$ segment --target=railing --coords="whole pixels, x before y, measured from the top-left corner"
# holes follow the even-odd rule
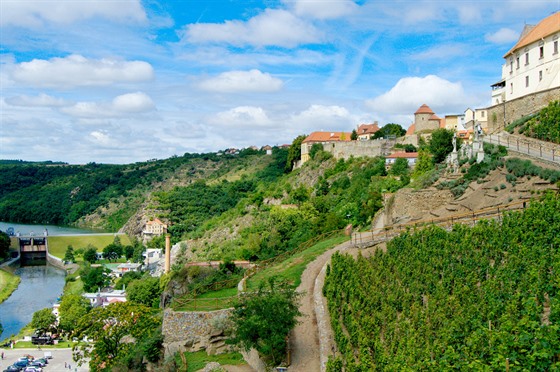
[[[510,150],[536,157],[549,161],[555,162],[560,164],[560,146],[550,143],[545,144],[540,141],[524,139],[515,137],[505,136],[491,134],[483,137],[483,141],[494,144],[504,146]]]
[[[440,226],[449,229],[454,225],[458,223],[470,223],[474,224],[481,219],[496,218],[501,219],[504,212],[524,209],[529,201],[526,200],[495,207],[486,208],[471,212],[461,213],[446,217],[439,217],[414,221],[402,224],[388,226],[384,228],[376,229],[367,232],[355,233],[352,236],[352,242],[354,246],[369,246],[390,240],[392,238],[408,230],[421,228],[433,225]]]

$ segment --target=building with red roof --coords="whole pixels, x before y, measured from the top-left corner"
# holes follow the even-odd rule
[[[359,125],[357,130],[358,140],[368,140],[380,129],[376,120],[373,124],[361,124]]]
[[[351,132],[313,132],[303,140],[301,146],[301,164],[307,162],[310,158],[310,151],[313,144],[319,144],[323,145],[336,142],[347,142],[351,141]]]

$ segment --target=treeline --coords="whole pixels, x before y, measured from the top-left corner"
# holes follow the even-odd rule
[[[507,370],[507,365],[512,370],[557,370],[560,366],[558,355],[560,348],[560,305],[559,288],[560,256],[558,234],[560,227],[560,196],[549,194],[540,202],[532,202],[526,211],[507,214],[502,221],[483,221],[472,227],[456,225],[450,233],[438,227],[405,233],[389,242],[386,253],[379,249],[371,258],[335,254],[328,269],[323,291],[327,298],[338,351],[337,356],[329,361],[327,371],[413,370]]]

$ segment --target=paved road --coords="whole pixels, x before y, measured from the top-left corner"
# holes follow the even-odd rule
[[[49,364],[44,369],[45,372],[62,372],[66,371],[71,372],[88,372],[89,368],[87,364],[80,367],[72,360],[72,348],[58,349],[44,349],[40,351],[36,349],[8,349],[0,348],[0,352],[4,352],[4,359],[0,361],[0,371],[2,371],[10,365],[14,363],[18,358],[28,354],[32,355],[37,358],[43,357],[45,351],[51,351],[53,358],[49,360]],[[65,368],[65,363],[71,365],[71,369]]]

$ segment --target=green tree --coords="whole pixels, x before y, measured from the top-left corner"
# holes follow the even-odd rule
[[[133,258],[134,254],[134,247],[131,245],[128,245],[123,248],[124,253],[125,257],[127,260],[131,260]]]
[[[433,163],[431,159],[431,156],[429,152],[425,150],[419,150],[417,159],[413,174],[414,178],[420,175],[425,173],[430,170],[433,169]]]
[[[1,231],[0,232],[0,259],[7,257],[8,257],[9,253],[9,248],[11,244],[11,241],[9,236],[5,233]]]
[[[142,278],[143,274],[142,272],[134,271],[131,271],[124,273],[121,278],[119,278],[115,284],[115,288],[120,289],[124,288],[126,289],[131,282]]]
[[[293,168],[295,163],[301,159],[301,146],[303,141],[308,135],[300,135],[294,139],[288,151],[288,155],[285,168],[285,173],[290,173]]]
[[[106,307],[95,308],[79,320],[77,331],[77,338],[87,337],[92,340],[92,344],[82,343],[74,348],[74,357],[81,365],[88,358],[90,359],[89,366],[92,371],[111,370],[113,366],[124,363],[138,345],[144,344],[146,340],[153,336],[153,331],[161,326],[161,318],[156,311],[146,306],[131,302],[112,304]],[[154,355],[150,357],[155,360]]]
[[[156,308],[159,307],[160,298],[162,291],[160,287],[160,281],[158,277],[150,277],[152,276],[138,280],[134,280],[130,282],[126,289],[127,295],[127,300],[134,302],[147,306]]]
[[[276,283],[274,278],[271,278],[266,285],[261,285],[256,292],[243,295],[235,306],[232,316],[233,327],[235,336],[229,341],[247,350],[255,348],[267,363],[272,366],[281,362],[285,358],[287,347],[286,338],[291,330],[297,323],[297,317],[301,315],[298,308],[299,294],[286,283]]]
[[[34,313],[32,318],[31,325],[34,329],[39,330],[44,333],[54,327],[56,321],[56,317],[53,313],[51,308],[44,308]]]
[[[77,294],[66,294],[62,297],[59,309],[60,318],[59,327],[65,331],[71,333],[75,328],[80,318],[87,314],[91,308],[89,301],[81,295]]]
[[[404,158],[397,158],[394,163],[391,167],[389,172],[391,175],[400,176],[405,176],[409,174],[409,169],[408,160]]]
[[[104,258],[110,260],[110,261],[115,260],[116,260],[121,257],[123,252],[123,247],[120,245],[116,245],[118,244],[111,243],[104,248],[103,251]]]
[[[375,132],[372,138],[374,139],[383,138],[391,136],[398,137],[404,136],[406,134],[406,130],[402,128],[402,126],[398,124],[393,123],[389,123],[380,128],[377,132]]]
[[[453,151],[453,146],[452,142],[453,138],[453,131],[442,128],[439,128],[432,132],[431,138],[428,146],[429,150],[432,154],[434,163],[439,163],[445,160],[446,156]]]
[[[354,141],[358,139],[358,135],[356,129],[353,129],[351,133],[351,140]]]
[[[325,150],[324,149],[323,145],[318,143],[314,143],[311,147],[309,154],[311,159],[315,159],[316,155],[320,152]]]
[[[68,245],[63,260],[69,262],[75,262],[75,258],[73,246],[72,245]]]
[[[108,275],[109,270],[103,267],[95,267],[87,266],[81,269],[81,278],[83,283],[84,291],[87,292],[96,292],[100,288],[102,288],[106,286],[110,283],[110,279]]]
[[[95,263],[97,260],[97,250],[96,248],[92,246],[88,246],[84,252],[83,255],[83,259],[87,262],[91,263]]]

